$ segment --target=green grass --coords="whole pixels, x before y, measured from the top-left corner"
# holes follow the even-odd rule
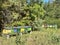
[[[57,30],[53,29],[44,29],[46,30],[39,31],[35,31],[30,34],[29,33],[27,34],[23,34],[20,39],[19,45],[60,45],[60,29]],[[0,45],[16,45],[16,37],[12,37],[8,39],[4,38],[5,37],[0,37]],[[20,36],[19,35],[19,37],[20,37]]]

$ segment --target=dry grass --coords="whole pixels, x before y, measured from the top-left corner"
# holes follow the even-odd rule
[[[39,31],[35,31],[30,34],[26,34],[22,35],[20,41],[19,45],[60,45],[60,30],[50,29],[46,29],[48,30]],[[0,45],[16,45],[16,37],[12,37],[8,39],[1,37],[0,38]]]

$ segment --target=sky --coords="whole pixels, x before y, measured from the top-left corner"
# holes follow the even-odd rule
[[[48,3],[49,0],[43,0],[44,3]],[[28,4],[30,1],[31,0],[27,0]],[[51,1],[52,1],[53,0],[51,0]]]
[[[48,2],[50,0],[44,0],[44,2]]]
[[[50,0],[43,0],[44,2],[48,2]],[[29,2],[30,2],[30,0],[26,0]]]

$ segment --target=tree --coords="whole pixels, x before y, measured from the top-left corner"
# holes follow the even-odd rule
[[[41,28],[40,28],[42,25],[44,16],[45,16],[44,4],[42,3],[38,4],[40,3],[34,3],[34,4],[30,6],[31,16],[31,17],[33,21],[32,21],[33,23],[32,22],[33,27],[37,29],[37,30],[41,30]],[[35,20],[33,20],[33,19],[34,19]]]
[[[45,18],[44,18],[46,22],[46,24],[57,24],[59,28],[58,22],[60,22],[59,20],[60,18],[59,18],[60,17],[59,15],[60,15],[59,11],[60,12],[60,9],[59,10],[60,6],[58,6],[59,5],[59,3],[57,3],[58,2],[58,0],[54,1],[52,3],[49,2],[47,4],[46,3],[44,8],[46,10],[46,13],[45,13]],[[57,2],[56,1],[57,1]],[[52,21],[53,20],[53,21]],[[56,21],[57,20],[57,21]]]

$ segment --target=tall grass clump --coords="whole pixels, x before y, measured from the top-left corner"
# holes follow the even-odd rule
[[[38,30],[39,31],[44,29],[42,27],[43,21],[42,19],[38,19],[34,21],[33,24],[34,30]]]

